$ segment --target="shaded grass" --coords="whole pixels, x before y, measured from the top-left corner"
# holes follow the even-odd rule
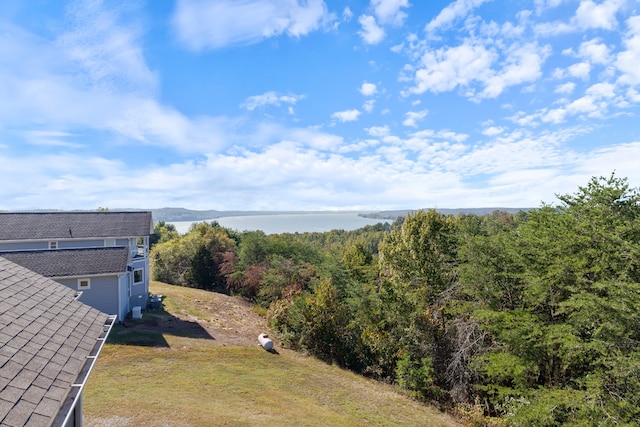
[[[129,330],[121,325],[114,325],[107,341],[112,344],[155,347],[169,347],[161,331],[151,331]]]
[[[157,336],[128,337],[124,343],[111,342],[106,344],[89,379],[83,398],[86,425],[92,426],[252,426],[256,425],[337,426],[375,425],[386,426],[408,425],[443,426],[456,425],[453,419],[428,406],[423,405],[395,392],[393,388],[287,350],[278,349],[278,354],[268,353],[257,346],[219,346],[213,341],[159,333],[167,344],[153,347],[143,344]],[[194,296],[178,288],[179,293],[170,295],[168,300],[174,302],[165,308],[170,312]],[[206,293],[198,290],[200,300],[206,299]],[[136,339],[140,341],[138,345],[132,344]]]

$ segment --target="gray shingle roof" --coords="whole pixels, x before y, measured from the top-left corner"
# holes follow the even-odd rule
[[[22,213],[0,213],[0,240],[29,240],[83,238],[97,237],[101,238],[134,237],[149,236],[153,231],[153,225],[151,212],[54,212],[40,213],[26,212]]]
[[[102,247],[98,248],[67,249],[0,252],[0,256],[46,277],[70,277],[106,274],[125,273],[129,259],[129,247]]]
[[[46,426],[60,423],[67,414],[80,390],[73,384],[84,383],[94,359],[88,357],[97,355],[102,343],[99,339],[104,338],[110,328],[106,325],[111,321],[107,315],[74,299],[75,291],[0,257],[0,426]]]

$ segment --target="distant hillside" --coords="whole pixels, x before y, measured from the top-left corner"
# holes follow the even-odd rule
[[[218,218],[233,216],[274,215],[283,214],[292,214],[319,213],[323,211],[229,211],[207,210],[193,210],[182,208],[168,208],[152,209],[153,217],[154,221],[163,221],[167,222],[184,221],[195,221],[214,220]],[[512,208],[488,207],[485,208],[435,209],[439,212],[446,215],[468,214],[481,215],[489,214],[495,211],[503,211],[511,213],[516,213],[531,208]],[[405,210],[396,210],[362,213],[358,214],[362,217],[374,219],[394,220],[400,217],[406,217],[408,213],[419,211],[421,209]]]
[[[526,211],[532,208],[511,208],[490,207],[486,208],[470,208],[448,209],[436,209],[436,211],[446,215],[471,214],[480,216],[489,214],[495,211],[501,211],[515,214],[521,211]],[[400,217],[405,217],[410,213],[416,212],[422,210],[428,210],[426,209],[417,209],[413,210],[399,210],[383,211],[372,213],[359,214],[364,218],[379,219],[394,220]]]
[[[208,220],[231,216],[269,215],[274,214],[290,213],[291,212],[269,211],[229,211],[207,210],[193,210],[182,208],[168,208],[151,209],[154,221],[163,221],[167,222],[182,221],[199,221]]]
[[[229,211],[207,210],[193,210],[182,208],[161,208],[157,209],[151,209],[153,216],[154,222],[161,221],[169,222],[182,221],[195,221],[214,220],[218,218],[235,216],[279,215],[290,214],[317,214],[326,212],[335,213],[337,211],[247,211]],[[369,214],[361,213],[360,216],[366,217]],[[130,210],[128,209],[113,209],[116,210]],[[343,211],[347,213],[352,211]],[[378,217],[370,217],[375,219]]]

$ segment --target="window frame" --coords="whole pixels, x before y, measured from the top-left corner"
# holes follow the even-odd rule
[[[132,275],[133,281],[133,285],[139,285],[144,283],[144,269],[142,268],[136,268],[135,270],[134,268]],[[136,273],[138,273],[139,271],[140,276],[140,280],[138,281],[136,281]]]
[[[80,291],[91,289],[91,280],[88,278],[82,278],[77,280],[77,289]],[[81,285],[83,284],[81,283],[86,282],[86,286]]]

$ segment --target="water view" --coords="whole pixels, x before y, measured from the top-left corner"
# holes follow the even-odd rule
[[[184,234],[194,222],[216,221],[221,225],[237,231],[244,231],[263,230],[265,234],[319,232],[324,232],[336,229],[353,230],[369,225],[373,225],[385,221],[360,217],[358,212],[323,212],[318,213],[273,214],[267,215],[232,216],[200,221],[180,221],[172,222],[179,233]]]

